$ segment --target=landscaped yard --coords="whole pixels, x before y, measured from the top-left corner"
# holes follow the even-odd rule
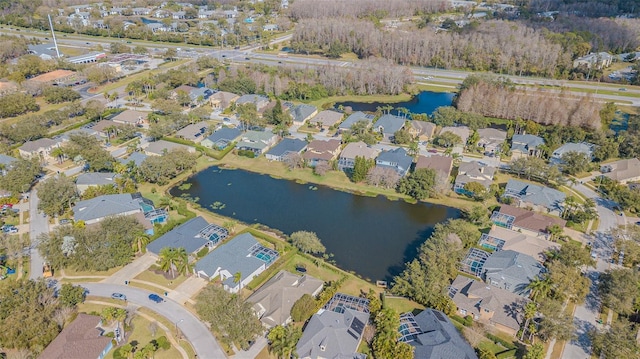
[[[138,280],[151,282],[167,288],[174,289],[182,283],[188,278],[183,275],[179,275],[174,279],[167,279],[163,274],[155,273],[155,271],[160,271],[159,267],[152,265],[149,269],[143,272],[134,278]]]

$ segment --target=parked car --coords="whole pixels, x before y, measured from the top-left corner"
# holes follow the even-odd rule
[[[125,295],[121,293],[112,293],[111,298],[114,299],[126,301],[127,299]]]
[[[60,219],[59,222],[60,225],[68,224],[72,222],[71,221],[70,219]]]
[[[157,303],[160,303],[164,301],[164,299],[160,296],[157,294],[151,294],[147,297],[152,301],[153,301]]]

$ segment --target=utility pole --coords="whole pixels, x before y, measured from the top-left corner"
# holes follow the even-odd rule
[[[57,56],[57,58],[61,58],[60,54],[56,39],[54,30],[50,14],[48,14],[48,19],[51,31],[54,44]]]

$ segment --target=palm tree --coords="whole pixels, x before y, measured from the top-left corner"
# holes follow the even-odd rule
[[[136,239],[133,245],[134,250],[137,250],[137,253],[142,253],[143,251],[143,247],[147,245],[150,241],[150,237],[145,234],[141,234],[136,237]]]
[[[175,269],[176,265],[179,261],[179,255],[175,248],[165,247],[160,251],[159,256],[158,264],[163,271],[167,272],[171,272],[171,276],[175,279]]]
[[[528,329],[530,320],[533,319],[537,311],[537,307],[535,303],[534,302],[530,302],[525,305],[524,310],[524,314],[525,322],[523,327],[522,334],[520,340],[522,341],[526,330]]]
[[[547,228],[547,233],[549,233],[551,237],[551,240],[554,241],[558,239],[559,237],[563,232],[562,228],[559,225],[555,224]]]
[[[400,107],[396,109],[397,112],[403,114],[403,118],[406,119],[410,113],[410,112],[407,108],[403,107]]]
[[[529,283],[527,287],[531,292],[530,297],[533,301],[537,301],[539,299],[548,295],[551,290],[552,283],[549,277],[545,276],[546,277],[538,277]]]
[[[186,276],[188,276],[191,272],[191,265],[189,261],[189,256],[185,249],[186,248],[181,247],[176,249],[177,257],[178,259],[177,264],[177,268],[178,274],[182,274]]]
[[[55,147],[57,148],[52,149],[50,154],[58,160],[58,163],[62,163],[65,154],[63,149],[59,147]]]
[[[242,285],[241,283],[242,277],[242,273],[240,272],[236,272],[233,277],[234,281],[234,283],[239,284],[240,284],[240,289],[242,289]]]

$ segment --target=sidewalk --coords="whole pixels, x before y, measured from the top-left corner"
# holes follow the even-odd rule
[[[194,275],[188,278],[174,289],[169,291],[168,297],[181,304],[185,304],[186,302],[195,303],[192,299],[195,295],[210,282]]]
[[[124,267],[120,270],[101,282],[124,285],[126,281],[130,281],[143,272],[156,262],[156,258],[148,252],[143,255]]]

